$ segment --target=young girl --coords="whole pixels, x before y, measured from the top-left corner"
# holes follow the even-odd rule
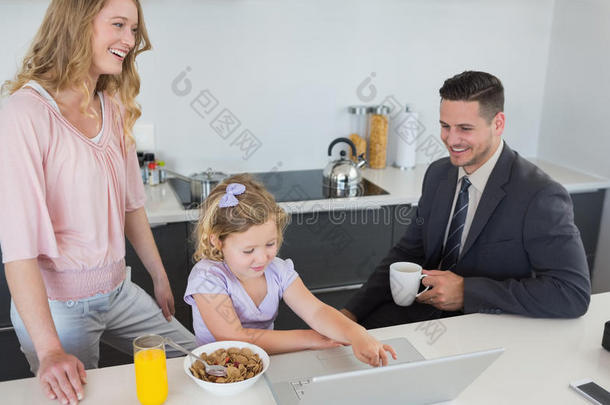
[[[350,343],[357,358],[373,366],[388,364],[386,350],[396,359],[396,354],[390,346],[382,344],[368,334],[364,328],[316,298],[305,286],[296,272],[290,259],[282,260],[276,256],[282,242],[282,234],[287,222],[287,214],[279,207],[270,193],[248,175],[237,175],[229,178],[215,188],[205,201],[197,227],[197,246],[195,257],[198,262],[190,273],[184,299],[193,309],[194,328],[198,344],[203,344],[218,340],[237,340],[255,343],[271,354],[309,349],[327,348]],[[278,331],[272,330],[279,303],[282,298],[292,310],[313,329]]]

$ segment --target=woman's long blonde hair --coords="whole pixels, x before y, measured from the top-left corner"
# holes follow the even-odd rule
[[[13,94],[29,81],[34,80],[38,82],[52,94],[68,88],[79,88],[85,96],[81,107],[82,114],[87,114],[87,107],[91,101],[92,93],[86,86],[92,61],[92,31],[93,20],[105,5],[106,0],[53,0],[47,10],[42,23],[24,59],[21,67],[14,80],[6,81],[2,87],[2,93]],[[138,15],[138,23],[134,47],[125,57],[121,74],[117,75],[101,75],[96,84],[96,91],[105,91],[114,98],[118,95],[125,108],[123,123],[126,141],[132,142],[132,127],[141,114],[140,106],[135,100],[140,88],[140,79],[135,66],[135,58],[139,53],[152,49],[144,22],[142,10],[139,0],[132,0],[137,7]]]
[[[214,188],[201,206],[201,214],[195,232],[195,240],[196,250],[193,257],[195,261],[206,259],[218,261],[224,260],[222,252],[211,244],[211,236],[215,235],[222,242],[229,234],[246,232],[251,226],[264,224],[271,219],[277,225],[277,249],[281,247],[284,229],[288,223],[289,218],[285,211],[277,204],[273,196],[265,189],[263,185],[256,181],[249,174],[238,174],[228,178]],[[219,202],[226,192],[227,186],[232,183],[240,183],[246,187],[244,193],[235,196],[239,203],[232,207],[220,207]]]

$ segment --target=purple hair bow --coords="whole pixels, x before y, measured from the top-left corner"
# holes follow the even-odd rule
[[[236,196],[244,193],[246,188],[243,184],[237,183],[231,183],[226,187],[226,192],[221,198],[219,204],[220,208],[232,207],[237,205],[238,203]]]

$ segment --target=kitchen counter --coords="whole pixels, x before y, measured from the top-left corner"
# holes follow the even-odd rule
[[[404,336],[427,359],[500,347],[504,347],[506,351],[450,404],[564,404],[569,405],[590,403],[569,387],[570,382],[589,377],[606,389],[610,389],[610,353],[601,347],[604,324],[609,318],[610,293],[592,295],[588,312],[579,319],[537,319],[511,315],[472,314],[437,320],[402,325],[372,330],[371,334],[380,340]],[[216,397],[202,390],[184,374],[183,358],[167,360],[169,391],[166,405],[227,404],[271,405],[276,403],[263,377],[242,394],[229,397]],[[137,404],[133,364],[87,371],[86,397],[81,404],[109,404],[118,405]],[[36,377],[0,383],[0,394],[5,404],[39,404],[58,405],[59,402],[45,399]],[[413,389],[408,381],[400,384],[402,389]]]
[[[346,210],[376,208],[387,205],[410,204],[417,204],[420,195],[424,175],[428,165],[421,164],[412,169],[402,170],[392,167],[381,169],[363,169],[363,176],[370,181],[388,191],[387,195],[368,196],[279,203],[281,207],[289,213],[301,213],[340,210]],[[179,222],[197,221],[198,216],[198,209],[185,210],[168,182],[154,187],[145,186],[147,198],[146,211],[151,225]],[[569,193],[578,193],[603,189],[610,187],[610,179],[603,178],[573,170],[538,159],[528,159],[547,173],[566,188]]]

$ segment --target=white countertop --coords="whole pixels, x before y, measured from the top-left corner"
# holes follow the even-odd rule
[[[570,382],[589,377],[606,389],[610,390],[610,353],[601,347],[604,323],[610,319],[610,293],[592,295],[591,305],[586,315],[580,318],[567,320],[537,319],[508,315],[473,314],[444,319],[377,329],[370,332],[380,340],[404,336],[428,359],[504,346],[505,352],[451,403],[475,405],[554,404],[589,404],[568,386]],[[236,397],[215,397],[200,388],[184,374],[182,358],[167,360],[169,387],[167,405],[232,404],[262,405],[276,403],[264,379],[260,379],[253,387]],[[83,404],[119,405],[137,404],[134,369],[132,364],[88,371],[88,382]],[[36,378],[0,382],[0,395],[2,402],[13,405],[24,404],[59,404],[44,397]],[[401,389],[409,389],[409,382],[400,382]]]
[[[402,170],[392,167],[381,169],[363,169],[363,176],[370,181],[388,191],[387,195],[329,199],[280,203],[281,207],[289,213],[302,213],[338,210],[346,210],[376,208],[387,205],[408,204],[417,204],[420,196],[423,179],[427,166],[422,164],[412,169]],[[196,221],[198,217],[198,209],[185,210],[169,184],[165,183],[154,187],[146,186],[146,193],[147,197],[146,208],[150,224],[156,224],[190,221]],[[566,168],[537,159],[529,159],[566,188],[569,193],[586,192],[610,187],[610,180]]]

